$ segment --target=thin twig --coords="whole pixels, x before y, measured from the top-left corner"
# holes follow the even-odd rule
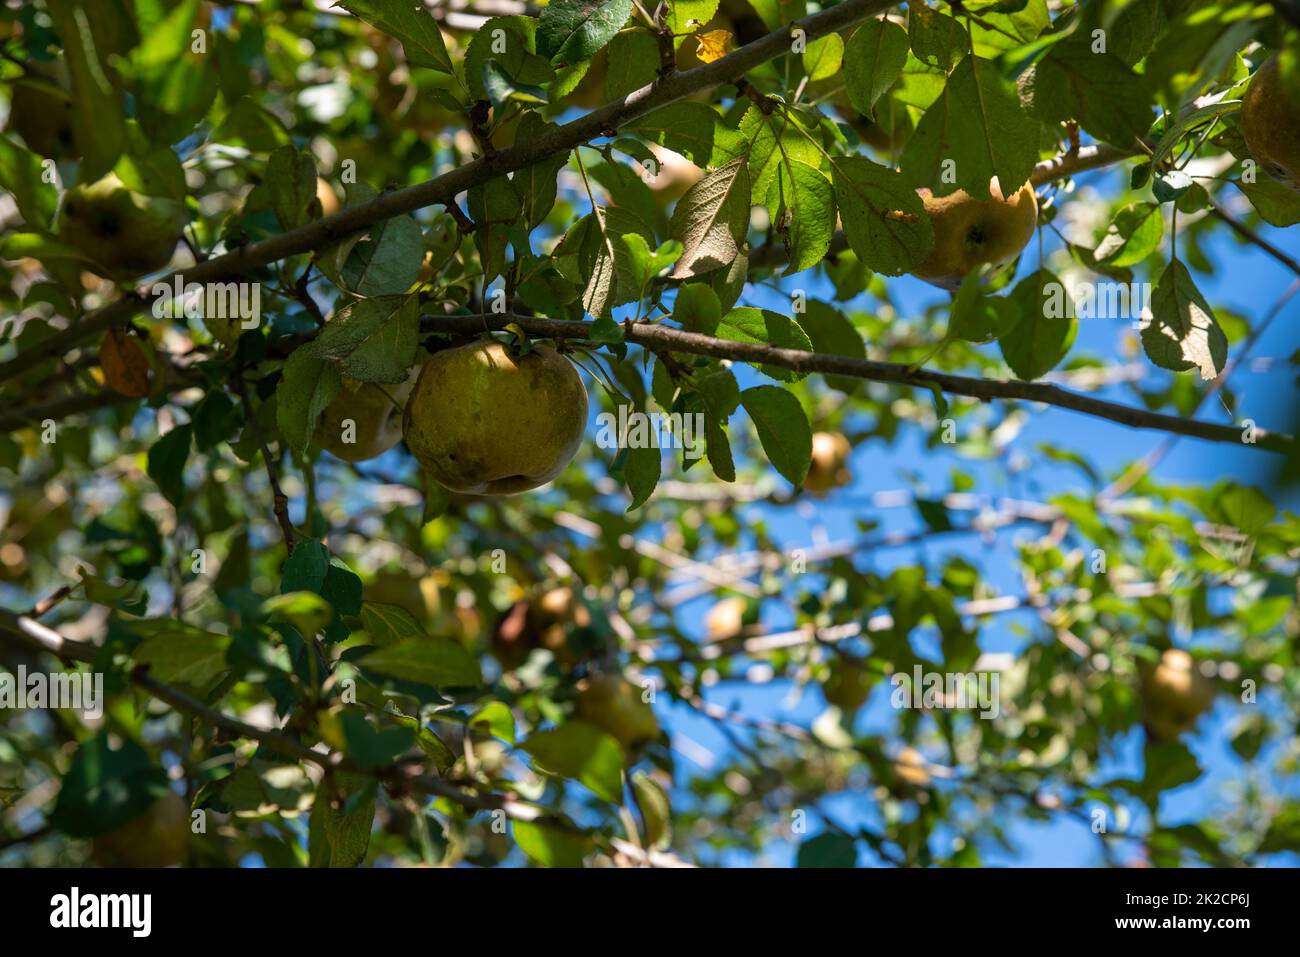
[[[295,543],[293,528],[288,512],[288,499],[282,490],[279,482],[277,468],[256,418],[243,376],[242,371],[236,375],[234,382],[236,390],[241,400],[247,426],[251,431],[261,451],[273,496],[273,511],[282,532],[287,552],[292,555]]]

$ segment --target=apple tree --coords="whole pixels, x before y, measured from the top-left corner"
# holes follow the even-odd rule
[[[941,0],[566,0],[445,3],[437,0],[38,0],[0,5],[0,216],[0,861],[43,864],[672,866],[770,858],[805,865],[972,865],[1015,858],[1020,821],[1080,829],[1097,864],[1266,864],[1300,852],[1297,729],[1296,292],[1300,285],[1300,27],[1294,6],[1203,0]],[[1210,464],[1170,479],[1175,448]]]

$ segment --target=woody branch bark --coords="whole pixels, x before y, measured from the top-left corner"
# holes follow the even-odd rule
[[[767,344],[732,341],[652,323],[629,322],[622,325],[626,341],[645,347],[782,367],[804,373],[830,374],[904,385],[938,388],[944,392],[983,400],[1010,399],[1042,403],[1087,414],[1137,428],[1150,429],[1212,441],[1285,452],[1295,447],[1291,435],[1257,429],[1248,435],[1241,427],[1181,418],[1091,397],[1045,383],[972,377],[920,369],[904,364],[783,348]],[[469,334],[482,333],[485,323],[498,330],[515,322],[529,335],[578,341],[589,338],[594,324],[586,321],[553,319],[508,314],[493,316],[424,316],[421,323],[425,331]]]
[[[809,41],[839,30],[892,7],[890,0],[846,0],[838,5],[781,28],[709,64],[663,77],[615,101],[561,126],[550,129],[526,142],[492,153],[425,182],[385,193],[366,203],[344,209],[328,217],[197,264],[158,280],[165,287],[181,276],[186,284],[233,281],[260,267],[321,248],[382,221],[429,206],[450,204],[459,193],[499,176],[516,171],[610,133],[629,122],[693,94],[738,80],[751,70],[790,51],[792,30],[801,28]],[[129,321],[151,298],[149,285],[31,346],[12,360],[0,364],[0,382],[7,381],[42,359],[63,354],[81,342]]]

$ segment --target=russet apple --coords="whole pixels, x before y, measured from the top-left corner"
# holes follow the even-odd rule
[[[1300,78],[1290,85],[1283,82],[1278,57],[1274,54],[1254,74],[1242,99],[1241,114],[1241,129],[1251,156],[1273,176],[1293,189],[1300,189],[1300,100],[1295,99],[1296,87],[1300,87]]]
[[[1032,184],[1026,183],[1009,198],[1005,198],[995,176],[990,183],[991,199],[979,200],[960,190],[943,197],[935,197],[925,188],[918,190],[933,228],[934,242],[930,255],[911,273],[940,287],[955,290],[970,271],[984,264],[1001,265],[1017,256],[1033,236],[1037,221],[1037,203]]]
[[[838,657],[831,664],[830,674],[822,687],[823,693],[828,703],[834,706],[847,715],[854,715],[867,700],[871,689],[871,673],[860,661],[845,657]]]
[[[587,628],[591,623],[590,611],[571,587],[562,586],[547,590],[532,598],[518,601],[502,616],[492,634],[493,654],[506,670],[513,670],[523,664],[534,649],[543,648],[550,651],[556,661],[567,668],[579,663],[583,656],[570,640],[570,628]]]
[[[437,352],[423,367],[405,408],[403,432],[408,446],[425,471],[449,490],[472,494],[515,494],[552,481],[572,459],[584,435],[589,401],[582,380],[569,361],[550,347],[536,344],[526,355],[518,356],[493,339]]]
[[[846,436],[836,432],[818,432],[813,435],[810,466],[802,487],[815,494],[824,495],[832,489],[849,484],[853,477],[846,466],[852,450]]]
[[[59,237],[77,249],[112,278],[131,278],[158,270],[169,262],[187,220],[185,205],[173,199],[142,194],[131,189],[113,172],[92,183],[77,185],[66,191],[59,216]]]
[[[1191,730],[1199,716],[1211,707],[1215,692],[1214,684],[1200,673],[1192,656],[1182,649],[1168,649],[1163,652],[1158,665],[1140,668],[1139,674],[1144,710],[1144,723],[1150,735],[1156,740],[1170,741]]]
[[[323,411],[313,434],[313,442],[344,461],[357,462],[374,458],[401,442],[402,404],[407,402],[419,373],[418,368],[413,370],[404,383],[393,385],[363,383],[345,377],[339,393]]]
[[[92,844],[92,856],[102,867],[139,867],[158,868],[176,865],[184,862],[191,832],[189,807],[183,799],[172,791],[157,800],[142,814],[108,834],[96,837]]]
[[[729,596],[722,599],[713,606],[706,615],[706,629],[708,639],[712,641],[726,640],[740,634],[744,625],[744,618],[748,609],[748,602],[741,596]]]
[[[7,131],[18,133],[31,151],[41,156],[58,160],[77,158],[77,153],[72,122],[72,102],[70,94],[57,84],[41,78],[27,77],[13,82]]]
[[[575,714],[580,719],[603,729],[616,739],[627,749],[658,737],[660,733],[659,724],[651,706],[643,700],[642,688],[617,675],[603,673],[584,680],[579,686]]]

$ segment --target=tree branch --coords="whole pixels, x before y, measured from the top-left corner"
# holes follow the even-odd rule
[[[601,137],[640,117],[686,97],[737,80],[756,67],[790,52],[791,30],[801,27],[809,42],[890,8],[891,0],[846,0],[839,4],[774,31],[717,60],[693,69],[665,76],[575,120],[416,185],[387,192],[366,203],[342,209],[335,214],[203,262],[160,279],[156,285],[173,286],[178,275],[187,283],[223,282],[239,278],[262,266],[325,246],[382,221],[432,205],[447,205],[459,193]],[[81,342],[127,322],[153,297],[149,285],[35,344],[16,357],[0,365],[0,382],[6,382],[44,358],[63,354]]]
[[[136,668],[128,673],[131,683],[178,711],[237,737],[253,741],[282,756],[313,764],[327,771],[341,771],[369,774],[386,779],[402,768],[401,764],[375,769],[362,768],[341,753],[315,750],[285,732],[257,727],[240,721],[153,677],[143,668]],[[394,781],[395,786],[410,788],[425,794],[446,798],[470,810],[504,810],[511,818],[521,820],[544,820],[555,826],[576,830],[566,818],[503,794],[486,794],[468,791],[433,775],[424,774]],[[64,637],[54,630],[29,617],[0,609],[0,636],[7,637],[29,648],[50,653],[66,662],[94,663],[98,656],[97,646]]]
[[[1038,402],[1083,413],[1137,428],[1150,429],[1228,444],[1245,445],[1241,427],[1192,420],[1098,399],[1045,383],[988,379],[917,369],[909,365],[783,348],[765,344],[727,340],[652,323],[626,323],[622,326],[626,341],[643,346],[786,368],[805,373],[821,373],[928,388],[987,401],[997,398]],[[493,316],[424,316],[421,321],[424,331],[472,334],[483,331],[484,323],[497,330],[516,322],[527,334],[578,341],[589,338],[594,323],[505,314]],[[1255,429],[1255,446],[1277,452],[1287,452],[1295,445],[1291,435]]]
[[[1240,222],[1220,204],[1211,197],[1209,203],[1212,215],[1226,223],[1229,227],[1246,241],[1256,246],[1287,268],[1296,275],[1300,277],[1300,262],[1288,255],[1277,247],[1265,240],[1255,232]]]
[[[295,543],[294,531],[288,512],[288,500],[279,483],[277,467],[268,447],[249,397],[242,370],[236,373],[234,381],[235,389],[240,398],[245,418],[246,425],[251,431],[258,444],[264,463],[273,497],[273,512],[281,529],[288,554],[292,555]]]

